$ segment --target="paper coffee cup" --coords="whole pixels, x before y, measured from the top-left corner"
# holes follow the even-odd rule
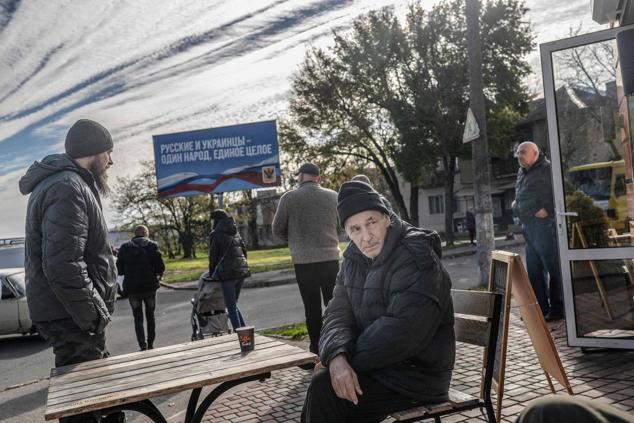
[[[246,352],[254,350],[254,346],[255,342],[254,337],[254,326],[247,326],[241,327],[236,329],[236,333],[237,333],[240,346],[242,352]]]

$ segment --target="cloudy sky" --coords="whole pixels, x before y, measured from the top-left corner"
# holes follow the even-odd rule
[[[63,151],[63,139],[68,128],[75,120],[85,117],[97,120],[110,129],[115,140],[113,177],[134,174],[138,168],[138,160],[152,158],[152,135],[272,119],[284,115],[289,87],[289,78],[298,68],[308,46],[325,46],[330,42],[332,30],[345,28],[353,18],[369,10],[391,4],[403,9],[409,2],[399,0],[216,0],[212,1],[96,0],[0,0],[0,238],[24,235],[24,216],[27,198],[19,194],[17,182],[31,163],[49,154]],[[582,22],[584,32],[602,28],[591,21],[590,0],[527,0],[528,14],[539,43],[564,37]],[[539,57],[536,50],[529,58],[535,72],[526,82],[535,90],[541,90]],[[428,6],[436,1],[423,1]]]

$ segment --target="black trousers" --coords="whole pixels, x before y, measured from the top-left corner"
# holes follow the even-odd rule
[[[135,331],[139,347],[143,350],[148,348],[152,349],[155,338],[155,318],[156,296],[156,290],[141,294],[130,294],[129,299],[134,319]],[[145,315],[147,323],[147,341],[146,338],[144,329],[143,304],[145,307]]]
[[[310,339],[310,351],[317,354],[320,334],[322,325],[322,298],[324,305],[327,305],[331,298],[339,268],[339,262],[336,260],[331,261],[302,264],[295,264],[294,267],[301,297],[304,305],[307,329]]]
[[[50,322],[36,322],[35,324],[40,335],[52,346],[55,359],[55,366],[58,367],[109,357],[109,353],[106,348],[105,332],[92,335],[83,332],[72,319],[63,319]],[[95,417],[92,413],[85,413],[59,419],[60,423],[92,423],[97,421]],[[118,412],[104,417],[101,421],[105,423],[117,423],[125,421],[125,417],[123,412]]]
[[[301,423],[369,423],[380,422],[393,412],[418,406],[419,402],[390,390],[368,375],[363,373],[357,373],[360,386],[363,394],[357,397],[359,401],[356,406],[350,401],[337,397],[332,386],[328,369],[323,369],[314,373],[308,390],[301,417]]]

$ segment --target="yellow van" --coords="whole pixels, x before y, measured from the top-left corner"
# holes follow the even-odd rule
[[[606,212],[606,214],[612,225],[619,226],[627,220],[627,204],[624,160],[615,161],[602,162],[577,166],[570,168],[567,172],[567,180],[572,186],[574,190],[578,190],[593,198],[596,204],[602,207]]]

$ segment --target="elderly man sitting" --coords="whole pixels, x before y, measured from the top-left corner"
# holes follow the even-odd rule
[[[351,180],[341,186],[338,196],[338,212],[341,223],[352,241],[344,253],[344,259],[331,300],[326,309],[319,347],[320,362],[316,367],[302,412],[302,421],[309,423],[346,422],[378,422],[392,412],[409,408],[421,403],[444,402],[447,398],[455,356],[453,306],[450,293],[451,281],[440,261],[440,241],[436,233],[411,226],[387,210],[379,194],[369,184]]]

